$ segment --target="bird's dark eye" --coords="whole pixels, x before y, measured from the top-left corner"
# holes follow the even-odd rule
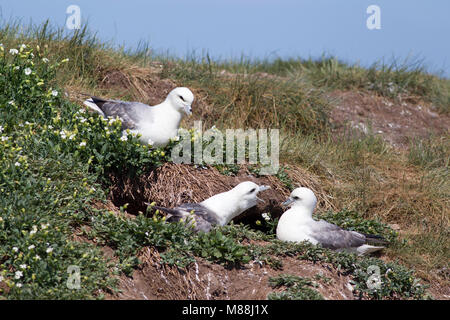
[[[181,100],[185,102],[184,98],[180,95],[181,96],[179,96]]]
[[[301,199],[297,196],[294,196],[293,199],[296,200]]]
[[[255,192],[256,188],[252,188],[254,189],[251,189],[249,193],[251,193]]]

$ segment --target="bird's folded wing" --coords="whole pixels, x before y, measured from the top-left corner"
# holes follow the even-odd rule
[[[217,224],[217,220],[215,214],[211,211],[203,206],[199,204],[193,203],[186,203],[174,208],[166,208],[154,206],[154,208],[169,213],[167,221],[172,222],[180,221],[182,219],[189,222],[189,218],[195,219],[195,224],[194,229],[197,231],[202,231],[207,232],[211,229],[213,224]]]
[[[366,240],[364,235],[353,231],[344,230],[337,226],[333,224],[327,222],[323,220],[320,220],[308,226],[310,230],[310,236],[317,240],[323,247],[332,249],[347,248],[358,247],[364,244]]]
[[[119,117],[122,122],[122,129],[135,129],[139,121],[139,114],[143,113],[144,109],[150,107],[144,104],[136,102],[128,102],[116,100],[110,100],[98,102],[95,99],[94,101],[100,109],[104,112],[105,116],[114,118]]]

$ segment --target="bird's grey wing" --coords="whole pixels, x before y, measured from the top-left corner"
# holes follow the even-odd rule
[[[214,224],[218,224],[217,223],[216,215],[210,210],[203,206],[199,204],[193,203],[186,203],[179,206],[178,208],[181,208],[186,211],[190,215],[194,217],[195,221],[195,231],[200,231],[209,232]]]
[[[319,220],[310,226],[309,225],[311,232],[310,236],[317,240],[323,247],[333,249],[345,248],[358,247],[362,245],[366,242],[366,237],[358,232],[345,230],[333,224],[327,222],[323,220]]]
[[[145,112],[145,109],[150,107],[150,106],[137,102],[128,102],[117,100],[104,100],[96,97],[92,97],[93,102],[102,110],[105,116],[114,118],[119,117],[122,122],[122,129],[135,129],[139,121],[139,115]]]
[[[172,222],[180,221],[183,218],[186,222],[190,217],[195,221],[194,228],[195,231],[200,231],[209,232],[214,224],[217,224],[217,221],[213,212],[212,212],[203,206],[199,204],[193,203],[186,203],[172,209],[162,207],[154,206],[154,208],[165,212],[169,214],[167,220],[167,221]]]

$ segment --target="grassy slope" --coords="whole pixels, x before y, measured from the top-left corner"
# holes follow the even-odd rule
[[[46,89],[59,86],[71,92],[86,92],[117,98],[117,92],[101,85],[101,80],[111,71],[119,71],[136,85],[119,98],[142,100],[139,79],[153,76],[151,70],[154,61],[159,61],[163,66],[158,76],[195,89],[198,96],[205,97],[212,110],[203,116],[206,127],[216,124],[219,128],[242,127],[279,127],[284,138],[281,152],[282,162],[294,168],[299,165],[318,177],[335,200],[335,207],[355,209],[366,218],[378,218],[387,223],[399,223],[405,243],[388,250],[388,257],[401,261],[425,279],[445,282],[445,275],[439,275],[437,271],[448,266],[448,201],[449,191],[448,174],[449,142],[448,137],[413,142],[409,152],[393,150],[380,139],[371,135],[360,136],[353,133],[337,137],[332,134],[328,119],[328,112],[334,105],[324,95],[329,89],[363,90],[386,96],[394,100],[400,95],[406,95],[412,99],[433,103],[440,112],[448,114],[450,82],[427,74],[418,66],[407,64],[398,67],[381,65],[368,69],[343,64],[330,57],[317,62],[296,60],[267,62],[263,61],[215,62],[207,58],[183,61],[147,56],[145,48],[136,52],[118,52],[99,42],[85,30],[71,36],[65,36],[59,31],[41,25],[19,34],[17,27],[9,25],[0,29],[0,41],[8,49],[26,43],[33,47],[40,45],[42,55],[56,62],[69,57],[69,62],[58,67],[55,80],[49,77]],[[55,233],[62,255],[68,249],[70,259],[76,259],[77,253],[70,253],[72,246],[77,247],[77,242],[72,241],[70,233],[85,225],[93,228],[86,233],[92,238],[115,247],[120,258],[116,266],[121,271],[129,271],[136,262],[132,255],[139,244],[153,245],[162,250],[168,247],[160,238],[161,234],[146,235],[149,226],[174,237],[172,241],[186,237],[183,230],[158,229],[159,222],[141,217],[135,222],[93,211],[87,204],[91,198],[105,198],[100,189],[94,196],[88,190],[82,194],[83,184],[91,186],[96,182],[104,181],[104,174],[88,164],[89,152],[98,152],[94,159],[95,168],[105,165],[129,167],[133,165],[130,154],[139,155],[139,159],[145,163],[164,161],[162,155],[154,155],[148,160],[139,146],[116,148],[112,139],[109,147],[102,149],[105,133],[95,119],[90,125],[98,124],[98,136],[82,136],[90,143],[87,151],[73,155],[74,149],[60,150],[50,147],[48,141],[17,141],[7,148],[30,147],[28,154],[35,154],[35,168],[31,160],[31,176],[43,185],[49,176],[42,173],[43,167],[59,178],[52,178],[63,200],[77,191],[79,203],[64,204],[50,211],[40,203],[35,203],[35,213],[23,227],[29,233],[35,226],[50,220],[65,232]],[[108,271],[106,262],[97,262],[87,281],[93,284],[81,296],[88,297],[96,291],[92,288],[111,287],[110,283],[102,282]],[[218,239],[210,237],[196,239],[192,248],[185,248],[180,244],[180,251],[166,251],[166,262],[173,263],[179,261],[182,250],[199,250],[195,243],[211,245],[231,241],[218,235]],[[4,251],[0,258],[3,270],[12,265],[19,271],[24,259],[11,260],[10,249],[15,246],[28,247],[26,243],[4,245],[7,238],[0,239]],[[53,117],[60,112],[56,108],[43,123],[34,124],[29,130],[36,132],[53,123]],[[61,284],[61,291],[37,293],[40,297],[78,297],[64,291]],[[53,288],[55,284],[46,284],[47,274],[35,272],[40,278],[38,288]],[[13,206],[3,208],[2,212],[10,214],[22,210],[19,199]],[[55,212],[75,212],[80,216],[57,219],[53,216]],[[228,257],[232,260],[247,257],[237,246]],[[10,191],[32,198],[33,190],[25,188],[20,192],[12,185]],[[85,244],[79,249],[79,256],[89,251],[95,257],[95,247]],[[11,297],[28,297],[14,286],[8,290]],[[12,98],[4,91],[2,98],[2,108]],[[18,113],[22,122],[36,116]],[[23,175],[20,186],[25,185],[30,176]],[[106,152],[117,160],[100,158]],[[84,182],[77,178],[77,172],[88,179]],[[219,254],[213,250],[205,256],[213,257]],[[70,110],[77,110],[72,104],[66,104]],[[11,122],[9,132],[18,125]],[[33,260],[26,260],[28,265],[34,266]],[[38,150],[49,150],[41,154],[33,151]],[[85,167],[79,165],[80,159],[86,163]],[[65,192],[63,186],[70,186]],[[42,164],[48,158],[49,163]],[[58,200],[49,198],[49,202]]]

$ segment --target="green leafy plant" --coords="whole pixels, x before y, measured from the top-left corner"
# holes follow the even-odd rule
[[[290,275],[284,274],[277,277],[269,278],[269,285],[273,288],[285,287],[288,288],[280,292],[272,292],[268,294],[268,299],[271,300],[323,300],[323,296],[319,292],[312,288],[318,286],[314,281],[308,278],[301,277]]]
[[[226,236],[219,229],[215,229],[208,233],[200,233],[194,240],[192,247],[193,252],[197,255],[214,262],[223,263],[227,265],[231,265],[244,264],[250,261],[250,256],[248,256],[246,248],[242,245],[238,243],[232,238]]]
[[[357,211],[347,210],[345,209],[335,213],[331,211],[323,213],[317,214],[316,217],[318,219],[322,219],[328,222],[335,224],[344,229],[349,230],[360,232],[367,234],[378,235],[383,236],[386,240],[394,242],[397,239],[398,233],[385,224],[378,219],[369,219],[362,217]]]

